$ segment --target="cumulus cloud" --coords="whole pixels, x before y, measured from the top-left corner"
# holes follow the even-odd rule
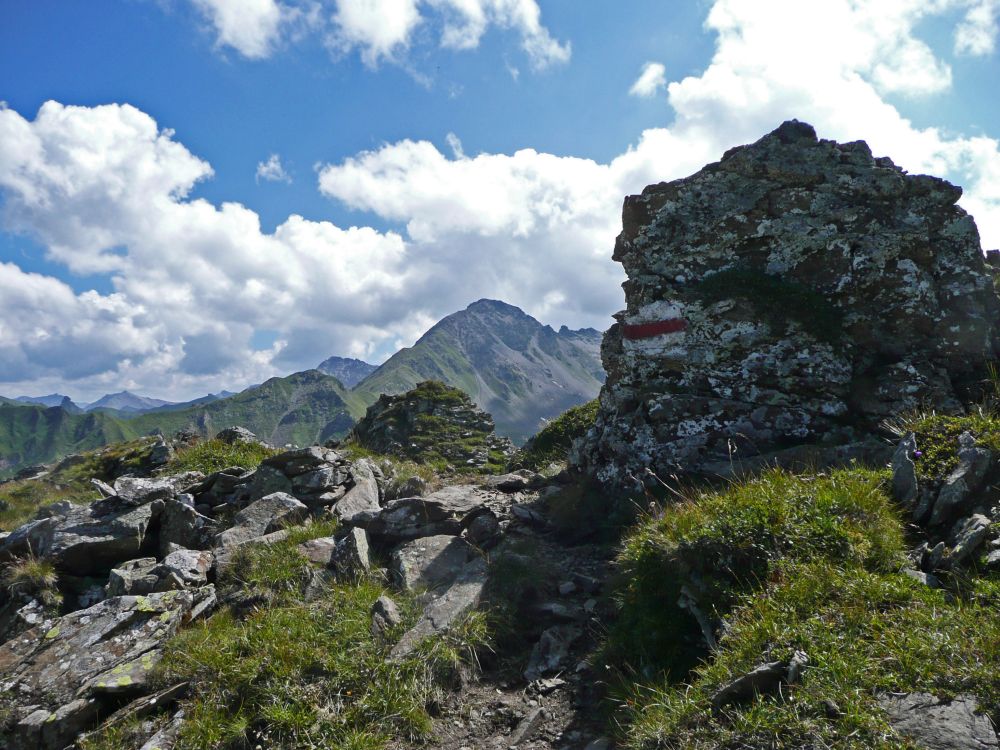
[[[340,348],[367,349],[396,333],[390,326],[414,306],[405,289],[421,271],[406,264],[406,246],[400,235],[364,227],[342,228],[292,215],[272,233],[262,232],[257,214],[238,203],[215,204],[186,198],[194,185],[212,170],[145,114],[127,104],[75,108],[48,101],[31,122],[12,109],[0,109],[0,175],[4,227],[31,235],[46,246],[51,257],[77,273],[112,272],[115,294],[76,294],[55,279],[20,273],[16,266],[4,266],[0,292],[0,357],[6,363],[0,381],[42,383],[48,378],[88,379],[88,390],[107,380],[142,384],[163,393],[187,393],[232,382],[238,385],[312,364]],[[271,351],[253,353],[250,340],[256,328],[281,331],[280,342]],[[303,351],[306,337],[313,356],[290,361],[284,352]]]
[[[365,63],[373,68],[383,61],[402,62],[418,28],[426,24],[433,28],[441,47],[456,50],[470,50],[478,47],[482,37],[491,26],[513,31],[519,36],[522,47],[534,69],[542,69],[554,64],[567,62],[571,54],[570,43],[557,41],[541,22],[541,11],[536,0],[290,0],[284,3],[279,0],[191,0],[215,29],[219,46],[230,47],[250,59],[267,58],[289,37],[301,37],[309,30],[320,32],[334,51],[341,54],[357,50]]]
[[[259,184],[260,180],[289,183],[293,182],[290,175],[286,172],[278,154],[271,154],[266,162],[258,162],[256,170],[256,180]]]
[[[629,94],[642,98],[650,98],[657,94],[661,89],[665,89],[667,85],[666,74],[666,68],[662,63],[654,62],[647,62],[643,67],[640,75],[629,90]]]
[[[312,364],[334,352],[364,357],[378,348],[410,343],[431,322],[481,296],[504,298],[547,322],[603,327],[621,303],[621,270],[610,258],[623,196],[654,182],[688,175],[735,144],[750,142],[791,116],[812,122],[824,138],[863,139],[910,171],[944,175],[967,188],[962,203],[975,216],[987,247],[1000,247],[1000,144],[990,136],[967,137],[908,122],[886,96],[934,96],[949,84],[951,73],[914,31],[929,13],[967,8],[961,0],[939,0],[932,6],[917,0],[834,0],[820,5],[784,0],[763,4],[739,0],[716,0],[705,25],[717,38],[715,53],[703,72],[667,85],[672,123],[643,132],[630,149],[606,163],[524,149],[511,154],[465,154],[457,137],[447,137],[448,154],[427,141],[403,140],[321,167],[318,180],[322,193],[352,208],[375,214],[399,231],[337,226],[292,215],[271,233],[262,231],[258,215],[244,206],[189,198],[195,185],[211,176],[211,168],[143,112],[125,105],[74,108],[47,102],[32,121],[9,109],[0,110],[0,180],[4,227],[29,234],[46,245],[52,259],[79,273],[112,273],[114,294],[76,294],[59,281],[0,265],[0,381],[31,385],[10,390],[54,390],[70,378],[91,392],[129,387],[170,397],[232,387]],[[251,346],[255,330],[275,331],[274,344],[260,351]]]
[[[290,24],[301,17],[300,11],[275,0],[192,0],[195,6],[214,27],[218,45],[232,48],[247,58],[254,59],[266,58],[272,53]]]
[[[1000,0],[975,0],[967,11],[964,18],[957,28],[955,34],[955,53],[976,56],[991,55],[995,50],[997,37],[1000,32]]]

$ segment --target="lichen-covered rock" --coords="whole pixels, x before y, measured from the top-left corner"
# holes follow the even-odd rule
[[[116,703],[114,696],[124,692],[143,693],[150,673],[158,658],[158,648],[184,622],[201,616],[212,609],[216,600],[213,586],[208,586],[194,591],[172,591],[144,596],[125,596],[108,599],[92,607],[46,622],[0,646],[0,693],[13,698],[12,714],[0,736],[0,746],[13,749],[56,750],[71,744],[78,733],[95,723],[100,714]]]
[[[647,468],[664,477],[672,473],[738,468],[743,458],[775,454],[790,446],[850,444],[871,435],[885,417],[930,403],[937,411],[960,412],[982,381],[986,362],[997,357],[998,300],[984,262],[975,222],[956,203],[962,190],[935,177],[907,174],[886,158],[874,158],[865,142],[842,144],[818,139],[811,126],[791,120],[752,145],[735,148],[691,177],[651,186],[624,201],[623,226],[613,255],[626,269],[626,306],[604,338],[602,356],[608,376],[595,425],[572,459],[605,482],[629,486],[645,480]]]

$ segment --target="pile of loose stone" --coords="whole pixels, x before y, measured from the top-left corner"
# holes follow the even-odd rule
[[[304,598],[326,580],[363,575],[370,568],[369,547],[387,550],[397,586],[420,593],[425,612],[392,649],[391,658],[404,659],[423,638],[445,629],[480,602],[488,576],[483,553],[500,543],[509,526],[536,520],[520,493],[538,479],[527,472],[492,479],[486,486],[452,486],[424,496],[386,497],[383,471],[368,459],[351,461],[335,449],[314,446],[274,455],[252,472],[236,466],[205,476],[195,471],[173,476],[121,477],[111,486],[96,482],[104,497],[85,507],[62,502],[45,507],[34,520],[0,537],[0,564],[34,556],[54,564],[65,601],[61,614],[26,595],[0,609],[0,691],[3,713],[0,742],[12,750],[64,747],[114,712],[140,713],[176,700],[177,695],[151,696],[150,676],[166,640],[182,626],[210,614],[219,604],[214,583],[236,560],[235,552],[244,545],[272,543],[287,538],[289,527],[332,516],[341,522],[335,535],[299,545],[304,558],[315,564]],[[373,611],[373,628],[399,625],[397,606],[384,596]],[[157,735],[147,747],[169,748],[170,735]],[[183,716],[178,716],[171,729],[175,736]],[[244,432],[228,439],[250,440]]]

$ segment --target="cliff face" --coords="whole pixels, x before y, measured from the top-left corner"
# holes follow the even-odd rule
[[[639,195],[626,198],[614,258],[625,266],[627,306],[603,340],[602,357],[608,378],[601,394],[597,424],[578,451],[576,462],[606,482],[627,485],[643,480],[647,467],[658,473],[714,471],[802,444],[844,445],[870,436],[885,417],[930,404],[938,411],[959,412],[983,385],[987,362],[996,357],[998,300],[986,268],[975,223],[957,204],[961,189],[931,176],[908,175],[886,158],[874,158],[865,142],[842,144],[818,139],[811,126],[791,120],[752,145],[735,148],[691,177],[648,187]]]

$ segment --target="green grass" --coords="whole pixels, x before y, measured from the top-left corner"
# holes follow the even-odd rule
[[[255,443],[245,443],[229,444],[217,439],[198,441],[193,445],[179,449],[166,468],[167,473],[174,474],[190,471],[198,471],[208,474],[230,467],[238,466],[249,470],[254,469],[265,459],[277,454],[277,450]]]
[[[601,658],[619,668],[623,743],[634,750],[661,748],[911,748],[892,734],[875,698],[882,691],[926,691],[945,696],[965,692],[977,695],[994,716],[1000,707],[1000,580],[975,573],[952,577],[945,590],[933,590],[903,575],[905,542],[901,518],[886,492],[887,472],[852,469],[811,477],[773,471],[721,491],[706,491],[643,521],[624,541],[616,596],[620,611]],[[811,659],[799,685],[712,713],[711,698],[720,687],[766,660],[788,659],[798,649]],[[697,647],[700,631],[694,619],[676,607],[682,584],[695,592],[702,610],[712,619],[729,623],[712,655]],[[842,712],[833,716],[823,706],[832,700]]]
[[[154,441],[150,437],[136,440],[118,444],[81,454],[77,459],[64,461],[56,466],[48,475],[36,480],[24,480],[8,482],[0,485],[0,530],[11,530],[32,519],[40,508],[55,502],[64,500],[75,503],[89,503],[99,498],[99,494],[89,481],[94,478],[110,482],[119,475],[142,466]]]
[[[23,559],[15,559],[0,567],[0,584],[11,594],[25,594],[38,598],[46,607],[54,607],[62,601],[57,587],[58,579],[54,564],[50,561],[30,556]]]
[[[421,643],[413,656],[399,663],[387,661],[388,651],[404,630],[415,622],[419,609],[406,594],[392,593],[406,619],[387,639],[371,634],[371,606],[385,592],[379,574],[357,581],[328,583],[317,598],[307,603],[300,598],[311,566],[294,548],[305,540],[332,534],[337,526],[331,521],[291,529],[289,538],[273,545],[247,545],[218,583],[221,598],[241,592],[263,598],[243,619],[226,607],[208,620],[181,631],[169,642],[155,676],[156,684],[167,685],[189,680],[191,689],[182,703],[186,718],[177,750],[203,750],[207,748],[352,748],[356,750],[379,750],[393,743],[414,743],[425,737],[432,726],[428,706],[441,697],[440,693],[468,665],[488,637],[485,617],[475,612],[443,635]],[[86,750],[121,750],[138,745],[126,728],[111,727],[93,736]]]
[[[759,315],[779,335],[786,331],[788,319],[794,320],[818,340],[833,344],[839,341],[843,332],[843,313],[823,295],[806,286],[770,275],[744,268],[735,268],[710,275],[695,285],[694,291],[709,303],[738,297],[751,303]]]
[[[915,433],[918,448],[922,453],[915,461],[919,477],[938,480],[944,477],[957,466],[958,437],[965,431],[970,432],[980,444],[995,452],[1000,452],[1000,419],[996,414],[986,410],[978,410],[966,416],[953,416],[930,413],[908,415],[893,422],[889,427],[900,437],[910,432]]]
[[[514,464],[517,468],[526,468],[536,471],[543,470],[551,464],[565,462],[573,440],[583,436],[595,422],[599,406],[598,399],[571,408],[551,421],[525,444],[515,457]]]

